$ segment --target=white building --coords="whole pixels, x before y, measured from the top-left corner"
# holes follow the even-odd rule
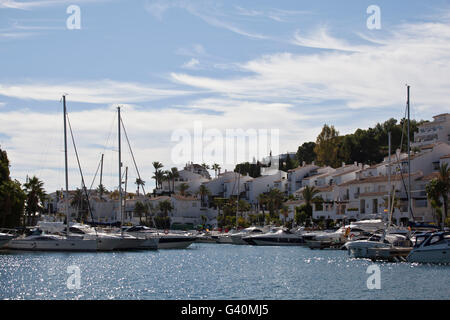
[[[410,144],[413,147],[419,147],[439,142],[450,143],[450,113],[446,113],[434,116],[434,121],[425,123],[420,126],[418,131],[414,135],[414,142]]]

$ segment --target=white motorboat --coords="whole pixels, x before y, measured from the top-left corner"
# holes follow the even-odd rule
[[[14,236],[10,234],[4,233],[0,233],[0,248],[7,245],[10,241],[11,240],[12,240]]]
[[[267,232],[266,228],[256,227],[249,227],[242,230],[241,231],[230,235],[231,240],[233,244],[238,245],[247,245],[248,243],[241,238],[252,235],[262,234],[266,232]]]
[[[183,249],[188,247],[197,240],[198,237],[184,233],[176,233],[172,231],[161,231],[144,226],[135,226],[127,229],[126,233],[139,237],[143,237],[147,240],[141,245],[146,248],[161,249]]]
[[[234,229],[233,229],[226,233],[222,233],[218,235],[217,239],[217,243],[224,244],[232,244],[233,242],[231,236],[238,232]]]
[[[369,239],[364,240],[360,240],[350,241],[346,242],[344,246],[348,251],[349,255],[355,258],[373,258],[374,253],[374,249],[378,249],[383,248],[387,249],[390,248],[406,248],[411,246],[411,242],[406,235],[392,233],[392,234],[386,233],[388,234],[376,234],[372,235]]]
[[[429,263],[442,263],[446,264],[450,263],[450,232],[437,232],[435,233],[428,233],[424,234],[416,235],[416,239],[415,244],[413,249],[408,256],[406,260],[410,262]]]
[[[282,228],[273,228],[270,232],[262,234],[254,235],[241,238],[246,242],[251,245],[264,246],[297,246],[304,245],[304,240],[302,236],[298,234],[293,233],[286,229]]]
[[[43,251],[97,251],[97,240],[95,239],[89,240],[85,239],[81,236],[67,236],[53,235],[36,232],[30,235],[16,238],[11,240],[7,245],[7,249],[18,250]]]

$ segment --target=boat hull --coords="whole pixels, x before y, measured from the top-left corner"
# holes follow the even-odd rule
[[[8,243],[7,248],[14,250],[39,251],[97,251],[97,241],[95,240],[70,239],[66,239],[55,241],[31,240],[19,239],[13,239]]]
[[[184,249],[188,247],[194,242],[198,239],[195,237],[168,237],[162,236],[159,238],[158,249]]]
[[[413,250],[407,257],[407,261],[411,262],[424,263],[435,263],[450,264],[450,251],[447,247],[447,249],[438,248],[440,249],[417,250]]]
[[[264,246],[303,246],[305,243],[303,239],[301,238],[256,238],[251,237],[247,238],[243,238],[244,241],[251,245]]]

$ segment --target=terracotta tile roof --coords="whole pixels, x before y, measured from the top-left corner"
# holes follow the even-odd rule
[[[185,196],[184,196],[177,194],[173,194],[172,197],[178,200],[185,201],[198,201],[199,199],[195,197],[189,196],[191,197]]]
[[[450,154],[440,157],[440,159],[445,159],[450,158]]]

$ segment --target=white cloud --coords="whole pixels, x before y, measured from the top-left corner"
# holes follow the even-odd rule
[[[198,60],[194,58],[190,58],[192,59],[182,65],[182,68],[191,69],[193,69],[199,65],[199,60]]]
[[[165,12],[174,8],[186,10],[190,14],[199,18],[208,24],[212,26],[225,29],[240,35],[256,39],[266,39],[266,36],[258,33],[247,31],[238,26],[234,23],[229,21],[231,18],[225,14],[223,8],[217,8],[217,3],[206,1],[197,2],[185,0],[172,1],[166,0],[163,1],[159,0],[154,1],[147,1],[145,8],[147,11],[158,19],[161,20]]]
[[[295,37],[302,45],[333,50],[325,50],[309,54],[277,53],[263,56],[240,64],[240,70],[251,74],[226,79],[217,77],[204,77],[183,73],[172,73],[171,77],[175,82],[215,92],[228,97],[261,101],[282,101],[290,103],[294,101],[302,101],[318,103],[334,100],[342,101],[342,108],[378,108],[394,106],[403,107],[405,103],[405,83],[412,85],[412,95],[414,104],[426,106],[433,112],[448,111],[448,89],[450,85],[450,25],[442,22],[429,23],[405,24],[398,27],[382,39],[375,39],[378,43],[372,43],[363,46],[350,44],[331,36],[323,29],[304,38]]]
[[[35,0],[27,1],[4,0],[0,0],[0,8],[18,9],[23,10],[28,10],[36,8],[54,6],[66,4],[71,4],[75,1],[71,0],[51,0],[33,1]],[[112,0],[78,0],[77,3],[87,3],[111,1]]]
[[[72,101],[91,103],[128,103],[157,100],[177,96],[192,94],[193,92],[178,90],[158,88],[143,84],[128,82],[121,82],[109,80],[101,80],[97,81],[84,81],[59,84],[41,82],[37,82],[21,84],[0,84],[0,95],[22,99],[45,100],[59,100],[62,94],[67,93]]]
[[[214,128],[219,130],[225,135],[225,129],[279,129],[282,136],[282,150],[291,150],[297,148],[299,137],[312,138],[318,128],[312,129],[305,126],[299,127],[298,121],[308,121],[309,117],[301,114],[294,109],[292,105],[280,103],[262,103],[227,99],[209,98],[197,100],[178,106],[161,110],[148,110],[140,106],[124,106],[122,116],[141,174],[149,189],[153,183],[150,178],[153,172],[152,161],[161,161],[169,168],[173,165],[170,152],[176,143],[170,141],[173,130],[183,128],[192,133],[194,122],[201,121],[204,129]],[[7,150],[12,166],[11,170],[14,177],[23,181],[26,175],[36,174],[46,182],[46,188],[50,191],[61,188],[64,182],[63,165],[62,122],[60,113],[41,113],[28,110],[19,110],[11,112],[2,112],[0,118],[0,133],[6,133],[7,137],[2,139],[2,148]],[[92,180],[102,152],[105,152],[105,183],[110,189],[116,185],[117,157],[117,132],[115,121],[117,115],[113,106],[80,111],[69,112],[70,121],[73,128],[79,154],[87,183]],[[80,179],[73,152],[70,151],[70,184],[72,188],[80,185]],[[124,136],[122,147],[124,165],[130,167],[130,181],[134,181],[134,170]],[[129,187],[132,191],[135,186],[130,183]],[[232,164],[223,168],[232,169]],[[70,142],[69,150],[73,149]]]

